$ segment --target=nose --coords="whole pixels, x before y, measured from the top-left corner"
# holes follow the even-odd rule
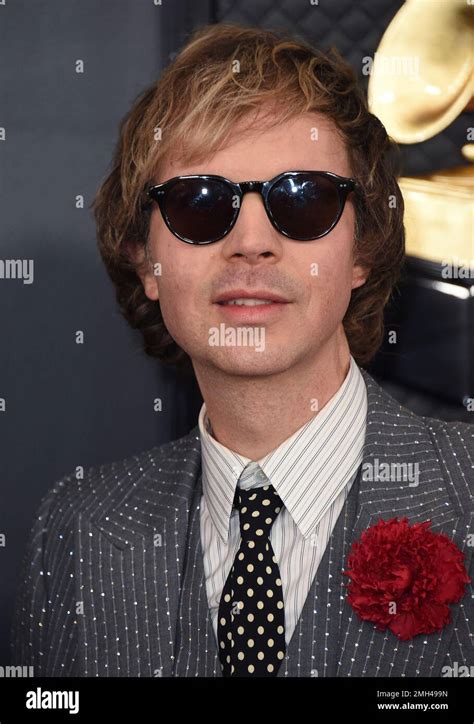
[[[233,260],[244,259],[249,263],[255,264],[265,260],[277,261],[281,258],[283,237],[272,225],[267,215],[261,195],[256,192],[246,192],[243,197],[239,214],[233,228],[224,239],[222,250],[227,260]]]

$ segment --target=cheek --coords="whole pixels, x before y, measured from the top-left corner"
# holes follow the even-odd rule
[[[166,327],[175,340],[185,349],[187,337],[201,333],[203,305],[207,300],[203,290],[203,281],[210,268],[202,249],[193,247],[173,238],[167,239],[163,235],[156,247],[156,255],[162,266],[161,273],[158,283],[160,307]]]
[[[178,270],[171,272],[168,266],[168,274],[163,273],[163,277],[160,283],[159,302],[164,323],[169,333],[179,346],[187,351],[187,345],[186,341],[189,335],[189,330],[195,327],[192,318],[193,305],[191,303],[191,291],[185,280],[179,276]]]
[[[308,286],[311,310],[318,313],[343,316],[350,300],[352,280],[352,256],[347,242],[343,244],[330,240],[315,249],[311,259],[307,259],[305,267],[308,271]]]
[[[317,284],[329,287],[339,284],[343,284],[352,278],[352,268],[353,264],[351,243],[347,236],[342,237],[337,235],[330,235],[314,242],[313,247],[306,256],[303,267],[303,273],[307,270],[311,280]]]
[[[162,265],[162,275],[159,281],[159,297],[163,316],[166,324],[169,330],[177,324],[182,324],[182,319],[187,318],[192,310],[192,306],[191,302],[195,283],[195,280],[190,272],[191,265],[186,262],[180,262],[179,257],[164,257],[164,261]]]
[[[161,274],[158,280],[160,299],[167,304],[173,298],[179,299],[190,288],[192,280],[192,270],[195,265],[193,260],[188,258],[193,251],[188,246],[174,238],[168,230],[160,228],[154,237],[154,256],[161,266]]]

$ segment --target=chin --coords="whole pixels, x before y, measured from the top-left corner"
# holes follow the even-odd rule
[[[269,376],[284,372],[292,365],[292,361],[286,359],[280,354],[269,354],[267,351],[259,352],[253,349],[244,351],[241,349],[234,348],[234,353],[231,353],[227,350],[222,350],[220,354],[214,356],[210,362],[213,366],[230,375],[248,376],[251,377]]]

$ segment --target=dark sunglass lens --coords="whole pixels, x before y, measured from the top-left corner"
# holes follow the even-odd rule
[[[176,182],[169,191],[166,197],[165,211],[171,226],[176,233],[196,243],[201,243],[216,240],[222,236],[231,222],[235,212],[232,203],[233,199],[232,190],[223,182],[216,179],[183,179]]]
[[[291,177],[285,177],[278,182],[269,193],[268,201],[275,221],[282,230],[291,237],[297,239],[308,239],[316,237],[327,231],[337,218],[340,206],[338,190],[335,184],[326,177],[307,174],[303,174]]]

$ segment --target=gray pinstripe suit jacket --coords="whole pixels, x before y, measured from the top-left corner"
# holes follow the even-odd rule
[[[199,525],[201,488],[199,429],[197,425],[186,437],[117,462],[87,470],[82,481],[71,474],[54,486],[42,500],[29,542],[13,628],[13,656],[15,665],[34,665],[34,676],[222,676],[207,603]],[[452,606],[452,621],[439,634],[420,635],[405,643],[391,633],[378,631],[371,622],[361,622],[345,599],[346,576],[342,576],[351,544],[380,517],[407,516],[412,522],[432,519],[432,530],[448,534],[463,551],[468,572],[472,553],[474,468],[474,426],[419,417],[402,407],[381,388],[366,371],[362,370],[368,389],[367,430],[363,462],[419,462],[419,484],[365,480],[360,471],[337,522],[277,676],[445,676],[444,666],[474,666],[474,610],[471,586],[460,603]]]

